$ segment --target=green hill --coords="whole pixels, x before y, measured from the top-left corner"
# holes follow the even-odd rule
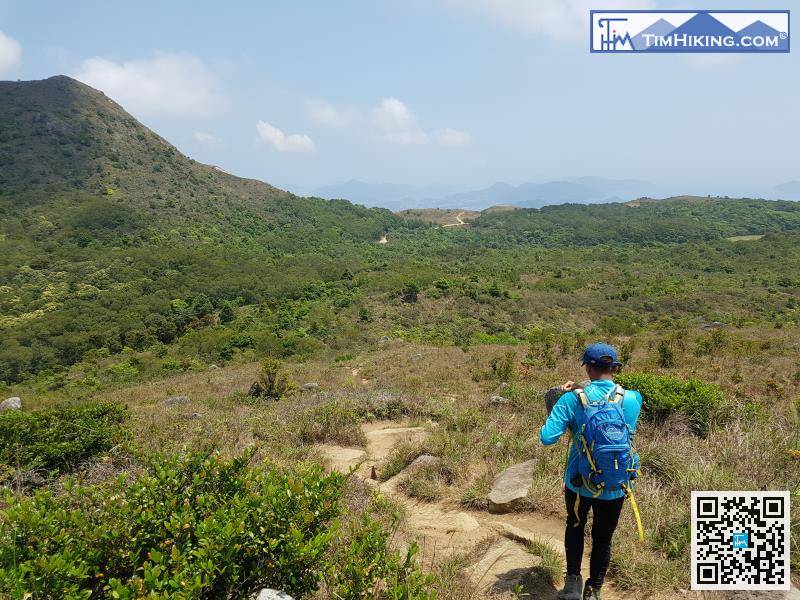
[[[33,378],[47,386],[63,386],[72,364],[86,386],[122,380],[133,372],[151,376],[235,360],[253,360],[265,356],[348,356],[386,334],[445,346],[526,341],[534,324],[555,320],[565,329],[579,331],[631,331],[699,318],[737,323],[794,323],[798,310],[800,203],[710,198],[681,198],[623,204],[577,205],[485,212],[462,226],[436,227],[414,216],[313,198],[301,198],[258,181],[242,179],[187,158],[101,93],[65,76],[38,82],[0,82],[0,381],[13,384]],[[761,235],[766,237],[744,245],[727,239]],[[387,244],[376,243],[387,232]]]
[[[261,182],[235,177],[187,158],[102,93],[63,75],[40,81],[0,83],[0,325],[3,341],[0,347],[0,380],[15,381],[27,374],[74,363],[91,349],[135,347],[160,339],[169,342],[195,319],[228,301],[257,302],[297,296],[311,282],[339,280],[344,273],[360,268],[362,247],[370,247],[385,231],[412,226],[386,209],[369,209],[342,201],[301,198]],[[172,302],[177,299],[201,307],[177,319]]]
[[[2,232],[8,237],[47,238],[59,244],[122,246],[169,243],[182,245],[215,242],[227,245],[255,245],[281,253],[308,248],[326,249],[343,239],[357,241],[377,240],[383,231],[402,222],[388,211],[358,207],[349,203],[300,198],[259,181],[239,178],[185,157],[176,148],[141,124],[103,93],[67,77],[59,76],[40,81],[0,83],[0,214],[3,218]]]

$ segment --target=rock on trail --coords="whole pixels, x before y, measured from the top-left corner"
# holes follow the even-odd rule
[[[349,472],[350,468],[356,466],[366,458],[366,452],[359,448],[351,448],[327,444],[321,444],[314,446],[322,456],[327,466],[332,470],[344,473]]]
[[[378,421],[378,422],[366,424],[362,427],[367,439],[367,451],[369,455],[373,460],[378,461],[386,457],[390,452],[394,446],[401,442],[421,441],[427,437],[428,433],[424,427],[395,427],[396,423],[384,421]]]
[[[498,474],[493,483],[492,488],[488,496],[489,511],[493,513],[503,513],[513,511],[526,498],[531,488],[535,461],[531,460],[510,467]]]
[[[530,574],[533,568],[541,562],[540,558],[527,551],[523,546],[508,539],[501,538],[492,544],[486,552],[472,567],[470,577],[475,587],[494,594],[513,593],[514,589],[522,585],[526,576]]]

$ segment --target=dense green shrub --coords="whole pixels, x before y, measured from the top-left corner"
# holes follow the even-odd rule
[[[290,380],[284,371],[281,361],[272,357],[267,357],[261,361],[258,373],[258,379],[250,386],[249,395],[256,398],[264,398],[272,400],[280,400],[286,394],[296,388],[296,384]]]
[[[314,590],[324,571],[323,556],[335,534],[345,476],[334,474],[326,475],[317,467],[293,473],[248,467],[249,454],[229,461],[213,456],[195,454],[183,458],[155,459],[147,472],[132,483],[121,478],[111,486],[69,486],[66,494],[56,496],[44,490],[29,498],[6,497],[7,508],[0,514],[0,597],[21,597],[30,592],[35,597],[83,598],[94,597],[127,598],[210,598],[243,597],[264,585],[283,589],[297,597]]]
[[[84,461],[109,450],[124,441],[128,434],[123,422],[128,418],[127,406],[111,403],[102,403],[70,408],[57,408],[32,412],[12,411],[0,412],[0,463],[15,468],[65,472],[71,470]]]
[[[715,411],[724,401],[723,393],[719,386],[694,379],[680,379],[676,377],[643,373],[627,373],[616,376],[615,381],[627,389],[638,390],[642,395],[644,403],[644,416],[655,422],[659,422],[669,415],[675,413],[682,413],[688,416],[696,433],[703,435],[707,434]]]
[[[389,538],[381,524],[365,513],[348,525],[345,535],[346,545],[338,549],[326,583],[332,598],[354,600],[366,598],[383,598],[394,600],[433,600],[436,594],[431,589],[434,577],[421,573],[414,558],[417,551],[417,544],[411,544],[403,556],[389,548]]]

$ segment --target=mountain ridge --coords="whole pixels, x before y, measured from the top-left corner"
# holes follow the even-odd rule
[[[5,214],[21,221],[45,218],[70,239],[76,228],[85,230],[81,235],[91,243],[106,243],[127,234],[127,243],[142,244],[170,237],[177,243],[195,243],[199,241],[240,239],[244,244],[253,239],[282,252],[311,246],[316,238],[325,247],[324,235],[314,238],[313,226],[318,223],[327,231],[339,230],[344,237],[363,242],[375,239],[388,227],[402,225],[401,220],[385,210],[354,206],[349,202],[302,198],[258,180],[242,178],[186,157],[165,139],[148,129],[103,93],[64,75],[28,82],[0,82],[0,206]],[[113,213],[113,224],[103,217],[104,212]]]

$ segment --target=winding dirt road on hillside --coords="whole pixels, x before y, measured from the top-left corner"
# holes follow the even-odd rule
[[[457,226],[464,225],[468,224],[462,219],[462,217],[464,213],[463,211],[457,214],[455,218],[456,218],[457,222],[455,223],[451,223],[442,225],[442,227],[452,227]]]

